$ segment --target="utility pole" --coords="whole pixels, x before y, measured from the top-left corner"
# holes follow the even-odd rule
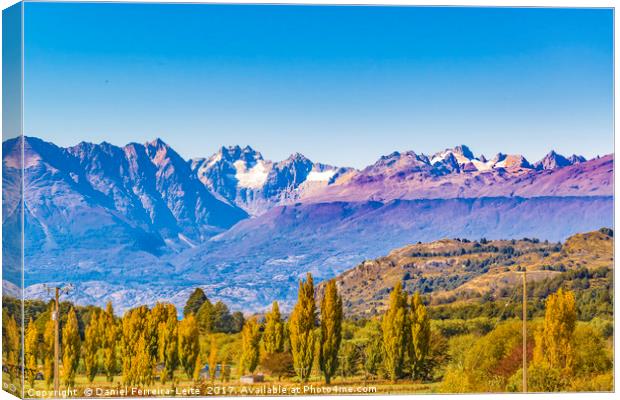
[[[66,294],[74,287],[70,284],[62,287],[54,286],[54,303],[51,318],[54,323],[54,380],[53,378],[55,395],[53,396],[59,396],[59,380],[60,350],[60,320],[59,299],[61,294]],[[47,287],[48,293],[52,291],[50,287]]]
[[[524,269],[522,274],[523,280],[523,300],[522,307],[522,336],[523,366],[523,374],[522,378],[523,380],[522,384],[524,393],[528,392],[527,391],[527,297],[526,274],[526,270]]]

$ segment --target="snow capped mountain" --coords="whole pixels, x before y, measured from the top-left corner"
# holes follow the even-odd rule
[[[205,186],[231,204],[235,204],[253,215],[257,215],[278,204],[282,204],[299,198],[305,191],[312,190],[331,184],[336,176],[349,170],[321,164],[315,163],[299,153],[294,153],[286,159],[280,162],[265,160],[261,154],[250,147],[231,146],[221,148],[217,153],[206,159],[195,159],[191,161],[191,168]]]

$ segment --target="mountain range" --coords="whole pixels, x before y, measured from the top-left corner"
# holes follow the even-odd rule
[[[320,280],[332,277],[369,258],[377,257],[405,244],[451,237],[511,239],[528,236],[557,241],[576,233],[611,226],[613,213],[613,154],[588,160],[578,155],[566,157],[553,152],[533,164],[520,155],[475,156],[467,146],[458,146],[429,156],[411,151],[391,153],[362,170],[315,163],[297,152],[281,162],[269,161],[251,147],[224,147],[209,157],[186,160],[160,139],[143,144],[131,143],[123,147],[83,142],[67,149],[31,136],[3,142],[3,178],[5,199],[15,198],[19,189],[22,149],[23,153],[26,294],[33,297],[43,297],[44,284],[70,281],[76,285],[74,301],[97,304],[111,300],[120,311],[140,302],[148,304],[165,299],[181,305],[187,292],[201,285],[211,297],[224,299],[237,308],[248,310],[268,305],[272,300],[291,301],[295,296],[297,279],[309,270]],[[18,207],[5,200],[3,215],[4,238],[19,231]],[[4,271],[16,271],[17,245],[5,240]],[[5,276],[4,286],[8,289],[19,283],[14,272]]]

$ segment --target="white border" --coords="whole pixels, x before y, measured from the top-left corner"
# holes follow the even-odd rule
[[[479,0],[475,1],[461,0],[438,1],[426,0],[315,0],[309,1],[293,0],[283,1],[255,0],[197,1],[169,0],[163,3],[198,3],[211,4],[215,3],[256,4],[304,4],[327,5],[385,5],[408,6],[450,6],[517,7],[550,7],[591,8],[596,7],[615,8],[619,2],[614,0],[592,0],[588,1],[554,0],[523,0],[517,1]],[[506,398],[517,399],[586,399],[601,399],[620,398],[619,393],[581,393],[559,394],[552,393],[538,394],[474,394],[452,395],[434,394],[422,396],[430,396],[434,399],[461,399],[468,400]],[[619,35],[615,25],[615,14],[614,16],[614,82],[618,71],[617,54],[615,50],[615,44],[618,43]],[[371,399],[379,397],[397,400],[411,399],[414,395],[400,395],[380,396],[360,395]],[[619,94],[619,87],[614,84],[614,123],[619,110],[618,105],[615,101]],[[616,343],[617,329],[614,333],[614,361],[620,360],[620,352]],[[14,0],[0,0],[0,7],[4,9],[18,2]],[[615,157],[614,160],[614,188],[619,187],[620,181],[619,175],[615,173]],[[285,397],[243,397],[243,399],[269,399],[280,400]],[[326,399],[348,399],[359,396],[325,396]],[[619,377],[619,368],[614,368],[614,379],[616,387],[618,387]],[[614,310],[618,310],[618,291],[614,290]],[[147,0],[138,0],[130,1],[123,0],[115,2],[123,3],[125,2],[148,3],[154,2]],[[613,253],[617,254],[620,247],[620,241],[616,239]],[[614,282],[618,281],[619,273],[614,262]],[[619,226],[619,215],[614,213],[614,228]],[[301,399],[316,399],[318,396],[295,396]],[[614,201],[614,210],[616,210],[620,200],[616,195]],[[614,153],[618,153],[619,143],[614,141]],[[6,392],[2,392],[0,398],[11,398]],[[84,2],[76,0],[61,0],[65,2]],[[614,329],[618,328],[615,322],[615,311],[614,314]],[[0,92],[2,87],[1,76],[0,77]],[[2,40],[0,28],[0,43]],[[2,233],[0,229],[0,241]],[[0,119],[2,112],[0,108]],[[182,397],[170,398],[177,399]]]

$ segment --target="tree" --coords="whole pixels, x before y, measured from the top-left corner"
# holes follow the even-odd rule
[[[183,312],[185,318],[191,314],[196,314],[201,306],[208,299],[204,292],[201,288],[196,288],[189,298],[185,306]]]
[[[213,324],[212,328],[213,332],[229,333],[232,329],[232,316],[227,305],[221,301],[217,301],[213,307]]]
[[[191,379],[193,378],[200,349],[199,342],[199,329],[195,318],[193,314],[190,314],[180,322],[178,328],[178,349],[179,361],[187,376]],[[200,371],[200,366],[198,368]]]
[[[159,362],[163,364],[163,368],[161,374],[161,381],[164,383],[173,378],[174,372],[178,366],[179,362],[178,351],[178,328],[177,311],[174,305],[170,304],[166,304],[164,308],[164,316],[158,327],[158,354]]]
[[[53,319],[49,318],[46,322],[43,337],[43,372],[45,379],[46,386],[50,388],[53,382],[54,366],[54,355],[55,333],[55,323]]]
[[[103,354],[103,364],[106,374],[106,380],[109,382],[113,382],[113,378],[117,371],[117,365],[116,348],[118,337],[118,326],[114,316],[113,309],[111,302],[108,301],[105,312],[100,315],[101,335]]]
[[[98,353],[101,343],[101,337],[99,316],[99,312],[93,312],[89,323],[86,328],[84,342],[82,348],[83,357],[86,376],[89,383],[92,383],[97,373],[98,367]]]
[[[306,281],[299,281],[298,299],[290,318],[289,327],[289,332],[291,347],[295,370],[298,376],[303,382],[307,382],[310,375],[314,359],[315,345],[316,336],[314,330],[316,318],[316,307],[314,297],[314,287],[312,275],[308,272]]]
[[[238,311],[232,313],[232,321],[231,332],[234,333],[240,332],[244,326],[245,320],[242,312]]]
[[[200,332],[205,335],[213,332],[214,318],[214,309],[213,305],[206,297],[204,301],[198,310],[196,314],[196,319],[199,326]]]
[[[217,366],[217,345],[216,340],[214,336],[211,337],[210,350],[208,359],[209,369],[209,373],[211,381],[215,381],[216,370]]]
[[[38,372],[38,366],[37,362],[39,337],[35,322],[31,319],[27,327],[24,346],[25,372],[27,380],[31,387],[34,387],[36,376]]]
[[[18,370],[21,338],[15,319],[9,314],[7,309],[4,307],[2,315],[2,329],[3,333],[2,350],[4,355],[4,359],[8,367],[10,381],[13,381],[15,377],[15,372]]]
[[[242,375],[246,371],[253,373],[257,366],[259,358],[259,350],[260,336],[259,325],[254,317],[246,322],[241,332],[242,344],[242,349],[240,365]]]
[[[326,384],[330,384],[331,378],[335,372],[337,367],[339,349],[342,337],[342,324],[343,314],[342,299],[338,294],[335,280],[331,280],[326,284],[324,295],[321,304],[321,335],[319,355],[319,362],[320,368],[325,378]]]
[[[549,296],[546,301],[545,317],[542,330],[536,337],[536,346],[534,352],[534,363],[547,363],[551,368],[555,368],[566,373],[571,371],[574,364],[575,352],[573,340],[573,336],[576,322],[576,314],[575,299],[573,293],[569,291],[564,291],[560,288],[556,293]]]
[[[80,338],[77,318],[74,307],[71,307],[69,311],[66,324],[63,330],[62,341],[63,356],[62,361],[63,380],[66,387],[73,387],[75,383],[75,377],[80,357]]]
[[[276,376],[279,381],[282,377],[293,376],[295,375],[295,371],[293,363],[292,355],[288,352],[277,352],[275,353],[269,353],[265,355],[262,359],[260,363],[262,368],[268,371],[272,376]]]
[[[123,384],[127,385],[146,384],[150,383],[152,380],[153,360],[150,353],[149,326],[150,310],[145,306],[141,306],[127,311],[122,319],[121,361],[122,361]]]
[[[428,315],[427,310],[418,292],[417,291],[411,299],[411,312],[410,317],[411,335],[410,358],[412,365],[412,370],[414,379],[420,379],[427,378],[423,372],[427,370],[425,367],[426,359],[429,353],[431,333],[430,319]]]
[[[368,323],[368,336],[364,347],[363,354],[364,359],[363,364],[365,374],[374,376],[378,375],[382,360],[382,336],[381,325],[375,320]]]
[[[265,315],[265,326],[263,336],[263,343],[264,349],[267,354],[271,353],[282,352],[284,348],[284,326],[279,309],[278,301],[274,301],[272,305],[272,310]]]
[[[403,367],[405,352],[407,345],[407,295],[402,289],[401,283],[399,281],[390,295],[388,308],[385,313],[382,322],[383,344],[383,358],[385,371],[393,383],[401,376]]]

